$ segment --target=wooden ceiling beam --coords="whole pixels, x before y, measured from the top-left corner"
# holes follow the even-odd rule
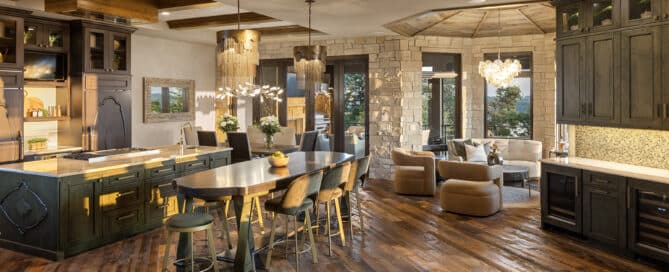
[[[251,30],[260,31],[261,37],[265,36],[292,35],[290,34],[298,35],[303,34],[305,35],[309,33],[309,28],[297,25],[289,25],[285,26],[268,27],[260,28],[254,28]],[[315,30],[311,30],[312,35],[320,35],[325,33]]]
[[[475,38],[479,31],[482,25],[489,14],[489,13],[487,10],[483,15],[481,19],[477,25],[471,37],[474,38]]]
[[[158,0],[157,5],[159,9],[168,9],[172,10],[183,9],[187,9],[195,7],[197,8],[210,6],[215,5],[220,5],[220,2],[212,0]]]
[[[45,0],[45,11],[49,12],[66,14],[75,11],[89,11],[132,19],[136,19],[147,22],[158,22],[158,10],[153,0]]]
[[[427,26],[422,29],[418,30],[418,31],[413,33],[411,36],[415,36],[437,25],[442,23],[451,18],[461,13],[463,11],[459,10],[461,11],[456,11],[453,13]]]
[[[166,21],[170,29],[198,28],[199,27],[215,27],[236,25],[238,22],[238,18],[237,14],[226,14],[228,15],[223,15],[204,17],[192,18]],[[264,15],[251,12],[241,13],[239,20],[244,24],[256,23],[275,22],[280,20]]]
[[[538,23],[529,17],[526,13],[521,10],[523,9],[517,9],[518,13],[521,14],[522,17],[536,27],[542,34],[546,34],[548,32],[542,28]]]

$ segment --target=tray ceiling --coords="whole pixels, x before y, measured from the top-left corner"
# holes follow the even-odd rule
[[[433,10],[399,20],[385,25],[386,28],[401,35],[408,36],[423,35],[440,36],[475,37],[505,36],[529,34],[542,34],[555,32],[555,8],[548,2],[519,4],[466,9]]]

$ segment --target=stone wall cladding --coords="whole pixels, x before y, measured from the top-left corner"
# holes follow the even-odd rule
[[[421,135],[422,89],[421,82],[422,52],[458,53],[462,55],[463,136],[467,138],[472,137],[483,137],[484,115],[483,103],[484,95],[483,79],[478,75],[478,63],[483,57],[483,53],[497,52],[498,38],[475,38],[419,36],[410,38],[399,36],[381,36],[377,37],[313,40],[313,45],[327,45],[328,56],[340,56],[367,55],[369,60],[370,99],[369,103],[370,125],[369,130],[370,152],[373,158],[369,173],[371,178],[392,179],[392,162],[390,154],[393,148],[400,147],[410,148],[421,144]],[[544,155],[547,155],[555,136],[555,101],[554,34],[504,37],[500,39],[503,52],[532,51],[534,63],[533,72],[533,139],[544,142]],[[306,44],[301,41],[262,41],[260,45],[261,59],[292,58],[292,47]]]

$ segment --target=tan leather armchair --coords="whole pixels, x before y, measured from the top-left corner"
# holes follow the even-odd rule
[[[500,165],[492,166],[474,163],[450,161],[440,161],[438,167],[439,173],[446,181],[442,186],[440,190],[440,202],[442,209],[451,212],[462,214],[477,216],[488,216],[496,213],[503,208],[503,169]]]
[[[399,194],[416,195],[427,195],[431,196],[435,194],[436,190],[436,180],[435,161],[434,154],[430,152],[415,152],[404,149],[398,148],[392,151],[392,158],[394,165],[394,171],[393,180],[395,192]]]

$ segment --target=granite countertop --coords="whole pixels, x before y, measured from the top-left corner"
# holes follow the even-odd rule
[[[27,150],[24,155],[28,156],[31,155],[48,155],[62,153],[73,152],[77,152],[82,151],[81,147],[60,146],[53,148],[49,148],[41,150],[37,150],[31,151],[32,150]]]
[[[4,165],[0,165],[0,172],[8,172],[29,174],[53,177],[63,177],[81,174],[98,172],[126,167],[143,165],[162,162],[162,161],[186,159],[190,157],[223,151],[232,150],[230,147],[212,147],[202,146],[195,148],[185,148],[182,153],[181,147],[177,145],[152,148],[159,151],[159,154],[148,155],[129,158],[125,158],[97,163],[90,163],[85,160],[80,160],[61,158],[57,158],[45,160],[25,162]]]
[[[656,168],[645,167],[613,162],[590,159],[575,157],[569,157],[567,158],[557,158],[543,159],[542,163],[550,164],[581,169],[608,174],[620,176],[669,184],[669,170]]]

